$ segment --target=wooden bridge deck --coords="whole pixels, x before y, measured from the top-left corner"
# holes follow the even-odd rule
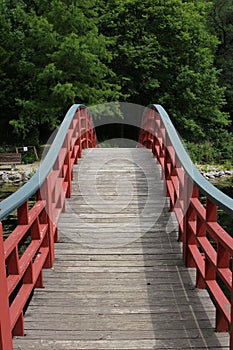
[[[54,269],[44,271],[45,288],[36,290],[25,316],[25,337],[14,337],[14,349],[54,349],[58,350],[93,349],[228,349],[228,334],[214,332],[214,308],[205,290],[194,289],[194,270],[184,268],[181,256],[181,247],[177,240],[177,225],[173,217],[169,212],[167,202],[164,197],[160,170],[149,151],[145,149],[95,149],[88,150],[75,168],[72,198],[67,201],[67,211],[62,216],[59,226],[59,243],[55,245],[56,255]]]

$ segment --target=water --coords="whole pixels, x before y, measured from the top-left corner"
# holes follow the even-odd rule
[[[21,185],[17,184],[9,183],[0,183],[0,201],[1,201],[19,189]]]
[[[232,176],[221,179],[214,184],[214,185],[227,195],[232,198],[233,198],[233,176]],[[233,217],[231,217],[222,211],[220,209],[218,212],[218,218],[219,222],[224,229],[233,237]]]
[[[233,176],[228,176],[230,177],[226,177],[219,180],[214,183],[213,184],[219,189],[227,195],[232,198],[233,198]]]

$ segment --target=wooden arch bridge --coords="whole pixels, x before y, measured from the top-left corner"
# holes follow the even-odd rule
[[[0,350],[24,349],[54,349],[58,350],[91,349],[233,349],[233,302],[232,271],[233,239],[218,222],[218,209],[233,216],[233,200],[218,190],[202,177],[189,158],[165,110],[159,105],[153,105],[145,109],[137,148],[97,148],[95,132],[88,109],[81,105],[74,105],[68,112],[40,168],[30,181],[0,204]],[[17,221],[11,233],[5,238],[6,220],[13,212],[17,217]]]

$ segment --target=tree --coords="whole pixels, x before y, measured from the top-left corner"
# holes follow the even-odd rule
[[[114,73],[105,64],[112,58],[108,50],[108,43],[104,36],[98,33],[98,29],[96,23],[98,19],[93,0],[86,1],[84,5],[79,1],[66,1],[54,0],[47,2],[40,0],[33,1],[22,1],[16,4],[12,3],[8,6],[8,11],[11,15],[7,18],[10,23],[14,23],[15,29],[22,31],[22,45],[15,69],[15,73],[19,86],[18,93],[14,96],[17,113],[10,122],[16,132],[23,140],[32,138],[38,140],[40,130],[53,129],[57,126],[72,103],[78,103],[93,104],[120,98],[120,88],[114,81]]]
[[[232,122],[233,120],[233,88],[232,84],[233,78],[233,4],[231,0],[215,0],[210,16],[210,24],[214,29],[218,37],[219,42],[216,54],[216,64],[217,68],[221,70],[220,80],[220,84],[226,87],[226,95],[227,105],[225,106],[225,110],[230,113]]]
[[[230,59],[231,55],[230,35],[225,35],[219,28],[219,37],[223,37],[227,45],[223,55],[219,45],[217,61],[218,68],[223,68],[220,87],[219,82],[220,72],[213,66],[218,40],[209,20],[212,9],[211,2],[200,0],[108,0],[90,0],[86,1],[74,0],[0,0],[0,57],[1,61],[0,80],[1,125],[6,126],[9,122],[21,140],[39,140],[40,135],[48,135],[43,131],[54,129],[60,122],[68,108],[74,102],[90,105],[122,100],[143,105],[158,103],[164,105],[184,139],[197,145],[196,150],[205,142],[210,148],[225,149],[224,157],[231,155],[231,148],[226,146],[233,143],[228,131],[229,125],[228,111],[232,110],[231,103],[232,90],[230,86],[232,76]],[[230,20],[222,9],[217,16],[227,24],[227,33],[231,33]],[[226,94],[228,105],[225,107],[224,86],[225,80],[227,84]],[[226,8],[233,9],[229,0]],[[229,57],[227,64],[222,58]],[[215,0],[216,4],[221,4],[221,0]],[[219,150],[218,159],[223,156]],[[217,30],[220,26],[215,23]]]
[[[161,1],[148,0],[144,1],[136,0],[113,0],[108,2],[100,1],[100,29],[106,36],[108,32],[116,41],[113,47],[114,59],[109,65],[116,74],[123,91],[128,101],[144,105],[152,103],[160,103],[166,108],[184,139],[199,143],[204,139],[209,141],[210,146],[215,144],[216,132],[226,134],[225,130],[229,122],[228,115],[221,110],[225,103],[224,96],[224,88],[218,85],[219,73],[214,65],[215,50],[218,42],[216,37],[210,30],[207,19],[211,6],[209,1],[204,2],[200,0],[192,1],[173,0]],[[226,138],[221,137],[222,142]]]
[[[17,115],[17,108],[15,100],[19,95],[20,93],[19,81],[16,73],[20,57],[23,53],[24,47],[23,42],[24,34],[20,26],[15,26],[14,18],[17,13],[9,10],[9,7],[5,1],[0,1],[0,59],[1,63],[0,70],[0,104],[1,108],[0,121],[0,128],[5,131],[2,135],[2,140],[9,142],[11,141],[11,129],[9,126],[9,120]],[[20,1],[15,9],[20,9],[21,3]]]

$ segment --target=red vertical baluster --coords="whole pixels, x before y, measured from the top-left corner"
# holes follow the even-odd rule
[[[232,269],[232,275],[231,273],[232,279],[231,295],[231,316],[230,331],[230,350],[233,350],[233,267]],[[232,260],[232,255],[231,258]]]
[[[42,188],[41,187],[42,196],[46,201],[46,208],[47,218],[48,228],[49,248],[49,252],[47,260],[45,266],[46,268],[50,268],[53,266],[54,260],[54,233],[55,235],[54,229],[55,231],[53,220],[53,206],[52,202],[51,181],[51,177],[49,174],[45,181]]]
[[[217,256],[217,267],[221,269],[222,268],[229,269],[230,257],[229,251],[226,250],[226,249],[222,244],[218,243]],[[220,331],[224,332],[228,330],[228,323],[222,313],[220,313],[217,309],[216,311],[216,327],[218,324],[218,328],[217,331]]]
[[[165,165],[166,159],[165,161],[166,145],[166,133],[165,129],[163,125],[160,125],[160,149],[159,160],[162,167],[163,172],[165,175]],[[162,124],[161,122],[160,124]]]
[[[49,226],[47,210],[47,206],[46,205],[42,212],[39,220],[41,224],[46,224],[48,225],[48,229],[46,233],[46,235],[41,246],[50,248],[49,241]],[[46,181],[41,187],[39,191],[38,189],[37,196],[38,200],[42,200],[45,201],[46,199],[45,195],[44,191],[45,193]],[[44,286],[43,285],[42,276],[39,276],[38,285],[39,288]],[[46,268],[50,268],[49,257],[48,257],[43,267]],[[36,288],[37,286],[37,281],[35,286]]]
[[[89,139],[88,126],[89,126],[88,124],[88,120],[87,109],[84,109],[83,111],[85,118],[85,136],[86,142],[85,140],[84,148],[88,148],[89,146]]]
[[[192,184],[182,167],[180,161],[176,156],[174,153],[174,162],[176,171],[177,179],[177,198],[176,207],[177,207],[176,211],[178,211],[179,223],[179,232],[178,241],[182,241],[183,239],[184,233],[186,229],[186,225],[185,216],[187,212],[189,205],[191,196],[193,192],[192,185]]]
[[[78,146],[79,144],[78,158],[81,158],[82,156],[82,123],[81,114],[79,111],[78,126]]]
[[[28,201],[27,201],[17,209],[18,215],[18,224],[21,225],[28,225]]]
[[[66,196],[68,198],[70,198],[72,191],[72,174],[71,159],[70,142],[70,136],[68,133],[66,142],[67,144],[67,150],[66,159],[65,161],[67,165],[67,170],[65,182],[66,181],[68,182],[68,186]]]
[[[217,206],[214,204],[207,198],[206,203],[206,221],[209,222],[216,222],[217,220]]]
[[[206,220],[207,224],[213,222],[217,222],[217,206],[208,199],[207,198],[206,205]],[[228,330],[228,323],[222,313],[218,307],[216,307],[216,331],[220,332],[224,332]],[[215,268],[213,266],[209,266],[209,269],[206,271],[208,272],[210,276],[206,275],[206,279],[216,280],[217,277]],[[218,253],[217,259],[220,264],[225,262],[224,261],[224,253],[222,249],[220,249]]]
[[[12,331],[12,335],[15,336],[24,336],[24,318],[23,311],[21,311],[14,327]]]
[[[197,237],[205,237],[206,235],[206,226],[205,222],[202,221],[198,215],[197,220],[196,226],[197,228]],[[197,288],[201,289],[205,289],[205,279],[204,281],[203,277],[198,268],[197,267],[196,276],[196,284]],[[204,259],[206,258],[203,255],[203,259]],[[205,260],[204,261],[205,264]]]
[[[13,350],[12,338],[10,320],[9,306],[8,295],[7,282],[6,275],[5,260],[4,251],[3,234],[2,229],[2,225],[0,222],[0,285],[1,283],[0,292],[1,309],[0,314],[0,350]]]
[[[196,213],[194,209],[191,204],[190,204],[184,217],[185,223],[183,235],[183,258],[186,266],[189,267],[195,267],[195,266],[192,255],[189,249],[189,245],[194,244],[196,244],[195,238],[193,234],[191,229],[189,227],[189,221],[191,224],[195,223],[196,225]],[[198,190],[195,186],[193,189],[192,198],[198,198],[199,194]]]

